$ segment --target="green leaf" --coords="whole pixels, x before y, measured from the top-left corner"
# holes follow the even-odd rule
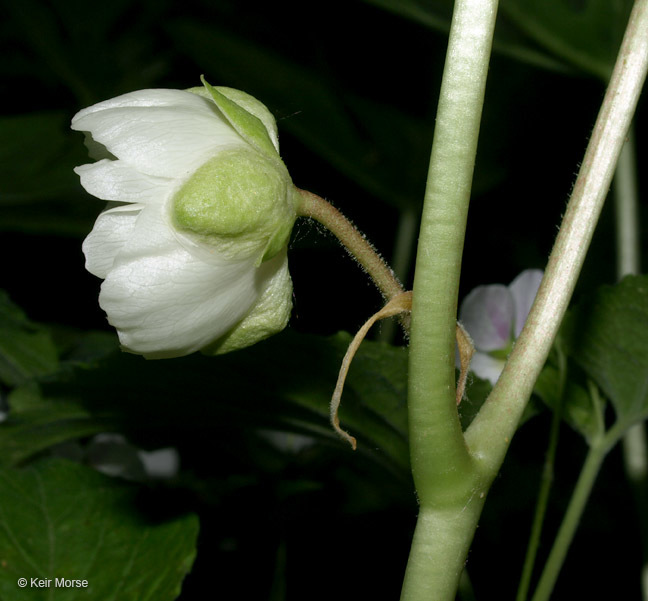
[[[489,381],[480,379],[474,373],[470,373],[467,382],[464,397],[458,407],[462,428],[465,431],[479,411],[490,393],[492,389],[492,385]],[[460,371],[456,370],[456,378],[458,381]]]
[[[493,42],[493,50],[502,54],[523,62],[546,69],[562,72],[569,71],[569,66],[549,54],[530,39],[519,27],[502,17],[500,12]],[[364,1],[431,29],[447,34],[450,29],[453,7],[453,0],[366,0]]]
[[[52,373],[58,368],[58,358],[55,346],[48,331],[41,327],[31,322],[17,306],[11,302],[6,292],[0,290],[0,382],[10,386],[15,386],[34,378]]]
[[[600,288],[568,314],[564,326],[569,355],[577,362],[610,400],[620,422],[629,425],[648,416],[648,276],[628,276],[615,286],[605,286]]]
[[[607,82],[613,68],[633,2],[629,0],[612,1],[608,0],[502,0],[501,11],[530,37],[542,46],[571,65],[597,76]]]
[[[77,402],[61,400],[53,401],[44,399],[39,387],[33,383],[16,388],[8,397],[10,411],[8,419],[0,425],[0,466],[13,466],[18,465],[35,455],[48,449],[53,446],[64,442],[113,430],[116,426],[116,420],[91,412]]]
[[[194,562],[198,523],[197,517],[190,515],[153,523],[136,506],[137,489],[77,464],[59,460],[46,460],[23,469],[0,469],[0,492],[2,499],[0,510],[0,598],[40,601],[46,598],[67,601],[90,599],[134,601],[171,601],[179,595],[182,581]],[[56,588],[56,578],[87,580],[87,588]],[[37,588],[30,585],[32,578],[51,580],[48,588]],[[20,590],[17,583],[19,578],[27,578],[28,585]]]
[[[7,231],[47,232],[62,235],[82,235],[88,231],[101,205],[90,202],[82,192],[78,177],[73,171],[73,167],[88,161],[81,139],[69,130],[69,114],[53,111],[6,117],[0,117],[0,179],[2,186],[0,197],[0,229]]]
[[[109,355],[97,369],[76,369],[72,378],[43,385],[43,398],[53,406],[75,404],[96,419],[110,420],[113,431],[123,432],[134,443],[145,447],[147,438],[154,437],[158,445],[175,444],[181,439],[196,442],[233,436],[231,433],[274,430],[307,434],[347,452],[346,444],[337,437],[329,423],[329,404],[343,356],[351,339],[346,333],[328,338],[297,334],[288,330],[250,348],[218,357],[191,356],[172,360],[150,361],[128,354]],[[365,340],[351,366],[343,395],[340,415],[343,426],[359,439],[358,459],[373,461],[400,478],[409,478],[406,399],[407,381],[407,349]]]
[[[581,434],[590,445],[604,434],[605,426],[601,410],[584,387],[572,377],[566,381],[561,410],[563,419],[575,430]],[[555,412],[560,402],[560,382],[559,371],[556,367],[547,365],[541,373],[536,383],[534,391],[542,400],[548,406]]]
[[[78,187],[78,178],[72,170],[77,160],[83,157],[83,149],[69,130],[69,118],[64,112],[44,112],[6,117],[0,117],[0,177],[3,187],[0,206],[56,198]]]

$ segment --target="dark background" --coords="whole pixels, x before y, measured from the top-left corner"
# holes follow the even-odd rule
[[[407,212],[419,216],[447,38],[445,34],[359,1],[309,2],[162,1],[42,2],[0,3],[1,94],[3,114],[0,133],[7,140],[17,134],[24,143],[1,148],[0,230],[1,285],[34,321],[109,330],[96,300],[100,282],[84,270],[80,244],[103,205],[83,192],[71,168],[86,161],[81,136],[67,130],[72,115],[84,106],[136,89],[151,87],[187,88],[198,85],[202,73],[210,83],[243,89],[263,101],[278,119],[282,156],[296,184],[328,198],[356,224],[388,259],[393,253],[399,219]],[[263,460],[252,450],[244,456],[190,457],[193,473],[206,475],[203,495],[181,489],[156,491],[155,502],[199,511],[202,529],[197,562],[180,598],[308,599],[397,599],[416,515],[414,491],[354,462],[342,449],[308,449]],[[497,52],[491,63],[467,234],[460,297],[479,284],[508,283],[524,268],[544,267],[605,89],[602,81],[566,63],[563,72],[543,69]],[[468,564],[478,599],[512,599],[521,567],[550,421],[546,412],[523,427],[491,492]],[[607,459],[554,597],[637,598],[640,558],[635,511],[622,472],[618,451]],[[381,299],[361,271],[319,226],[298,221],[289,252],[295,305],[290,327],[299,332],[329,335],[341,330],[354,331],[380,306]],[[540,558],[546,554],[586,450],[580,437],[565,427],[559,448],[558,467]],[[604,210],[576,295],[616,280],[613,212],[609,204]],[[646,160],[644,98],[636,119],[639,175]],[[18,117],[43,114],[44,124],[15,130]],[[400,277],[411,286],[413,259]],[[640,184],[644,224],[646,195]]]

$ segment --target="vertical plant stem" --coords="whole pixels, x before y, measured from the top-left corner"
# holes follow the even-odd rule
[[[616,222],[617,264],[617,275],[619,280],[627,274],[640,274],[639,227],[636,157],[634,133],[631,129],[620,156],[614,181],[614,191]],[[626,474],[633,490],[640,520],[640,532],[643,554],[642,579],[642,599],[648,601],[648,516],[646,506],[648,498],[648,445],[646,439],[645,423],[641,422],[633,426],[627,431],[622,440],[623,456]]]
[[[537,296],[524,328],[493,391],[466,433],[466,440],[471,450],[487,470],[495,474],[502,462],[511,439],[553,342],[572,294],[586,255],[597,220],[611,182],[617,160],[626,137],[645,78],[648,65],[648,0],[636,0],[613,73],[569,203]]]
[[[443,508],[421,508],[418,518],[410,552],[406,575],[401,595],[401,601],[454,601],[466,558],[483,505],[483,498],[476,496],[473,502],[468,502],[464,512],[453,507]]]
[[[617,270],[617,277],[620,279],[626,275],[640,273],[639,226],[636,155],[634,131],[630,129],[619,159],[614,180],[614,198],[616,222]]]
[[[413,296],[408,399],[412,468],[419,499],[422,505],[430,500],[451,495],[455,485],[465,494],[464,477],[471,469],[470,458],[464,443],[455,403],[455,334],[458,290],[466,222],[486,79],[497,6],[494,0],[457,0],[455,7],[440,95],[417,254]]]
[[[615,426],[605,436],[601,436],[592,443],[562,522],[532,599],[532,601],[548,601],[553,591],[554,586],[575,533],[595,481],[603,461],[608,452],[618,440],[623,428]]]
[[[564,393],[567,371],[567,363],[565,353],[559,348],[558,354],[559,358],[559,378],[558,403],[553,412],[548,448],[542,473],[540,490],[537,498],[532,527],[519,586],[516,597],[516,601],[525,601],[528,594],[540,539],[550,492],[553,481],[555,460],[559,436],[564,398]]]
[[[485,493],[465,444],[456,408],[454,359],[457,301],[463,244],[484,94],[498,0],[456,0],[454,11],[436,121],[417,255],[413,297],[408,401],[411,465],[420,505],[420,510],[405,577],[401,601],[453,601],[482,506]]]

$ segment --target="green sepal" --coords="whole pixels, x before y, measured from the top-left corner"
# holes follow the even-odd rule
[[[206,89],[210,94],[214,102],[223,115],[234,129],[248,142],[265,154],[273,158],[281,160],[276,148],[273,143],[263,122],[257,117],[226,96],[205,80],[204,76],[201,76],[201,80]]]
[[[283,330],[287,326],[292,308],[292,282],[289,274],[287,262],[287,247],[284,245],[282,252],[263,264],[260,268],[265,275],[274,272],[272,276],[265,278],[267,282],[266,287],[261,293],[258,301],[248,314],[224,336],[212,344],[202,349],[202,353],[208,355],[220,355],[250,346]]]

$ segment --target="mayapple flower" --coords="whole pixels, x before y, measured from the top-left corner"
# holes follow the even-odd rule
[[[152,358],[178,357],[199,350],[209,353],[223,353],[248,346],[285,328],[292,306],[292,288],[287,261],[287,244],[296,216],[297,197],[289,175],[279,155],[277,130],[274,118],[263,104],[242,91],[212,86],[203,80],[204,87],[187,90],[151,89],[125,94],[82,110],[72,119],[72,129],[86,132],[86,145],[96,162],[75,168],[84,188],[92,195],[109,202],[82,245],[88,271],[103,279],[99,301],[111,324],[116,327],[123,349]]]
[[[513,280],[509,286],[499,285],[480,286],[471,291],[463,300],[459,313],[459,320],[471,336],[475,349],[470,368],[478,377],[488,380],[494,385],[497,381],[515,341],[521,332],[538,290],[543,274],[542,270],[525,270]]]

